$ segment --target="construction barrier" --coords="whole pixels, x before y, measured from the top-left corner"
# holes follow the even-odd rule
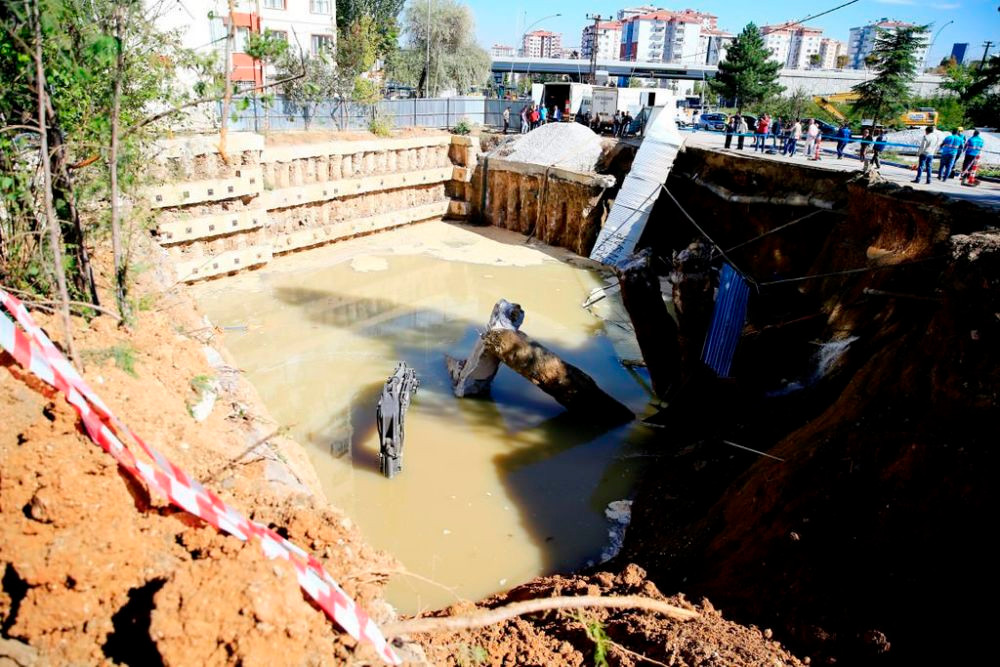
[[[325,571],[317,559],[268,528],[249,520],[186,474],[154,448],[143,441],[111,412],[37,325],[23,304],[5,290],[0,289],[0,348],[9,352],[19,364],[43,381],[61,391],[80,416],[91,439],[114,457],[118,464],[138,481],[144,482],[150,490],[166,497],[174,504],[240,540],[258,539],[263,552],[270,559],[281,558],[293,564],[300,586],[319,606],[355,640],[372,644],[385,662],[396,665],[402,663],[376,625]],[[118,438],[119,433],[132,439],[153,462],[142,460]],[[19,328],[2,311],[2,307],[11,313],[24,330]]]

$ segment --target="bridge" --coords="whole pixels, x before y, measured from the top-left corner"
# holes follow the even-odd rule
[[[701,80],[713,78],[719,69],[713,65],[615,60],[597,60],[597,69],[608,73],[609,77],[635,77],[649,79],[676,80]],[[800,90],[809,95],[830,94],[849,91],[851,87],[870,78],[871,73],[866,70],[838,70],[782,69],[779,74],[779,83],[786,88],[786,94]],[[513,57],[497,57],[492,60],[492,70],[494,74],[548,74],[567,75],[573,80],[586,81],[591,67],[589,59],[568,59]],[[917,76],[911,87],[913,94],[919,97],[928,97],[938,94],[943,77],[929,74],[922,74]]]

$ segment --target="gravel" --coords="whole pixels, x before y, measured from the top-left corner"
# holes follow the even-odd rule
[[[578,172],[594,172],[603,150],[601,137],[583,125],[573,122],[557,122],[543,125],[502,145],[488,154],[492,157],[497,157],[505,160],[557,167]]]

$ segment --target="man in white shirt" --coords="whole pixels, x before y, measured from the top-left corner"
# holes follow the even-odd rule
[[[933,127],[928,126],[919,146],[918,153],[918,167],[916,177],[913,182],[919,184],[921,173],[926,167],[926,184],[930,184],[932,168],[933,158],[938,148],[940,141],[935,132]]]

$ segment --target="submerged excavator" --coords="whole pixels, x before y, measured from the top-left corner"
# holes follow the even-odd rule
[[[936,126],[938,119],[938,113],[933,108],[925,107],[920,107],[916,109],[906,111],[892,122],[908,128],[928,126]],[[827,95],[818,95],[813,97],[813,101],[821,108],[839,121],[844,121],[847,117],[837,108],[836,103],[852,103],[858,99],[858,94],[852,93],[839,93]],[[862,120],[862,126],[871,125],[872,120]]]

